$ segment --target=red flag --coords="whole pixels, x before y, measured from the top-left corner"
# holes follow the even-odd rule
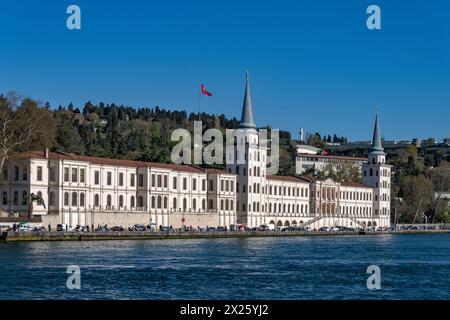
[[[209,96],[212,96],[212,93],[208,92],[203,84],[201,84],[201,94]]]

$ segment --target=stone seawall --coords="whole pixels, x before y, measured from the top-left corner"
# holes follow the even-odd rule
[[[131,232],[127,231],[121,232],[90,232],[86,233],[64,232],[21,233],[15,232],[4,232],[1,236],[1,242],[8,242],[35,241],[83,241],[106,240],[152,240],[175,239],[200,239],[223,238],[241,238],[264,237],[282,237],[305,236],[338,236],[361,235],[406,234],[435,234],[450,233],[450,230],[410,230],[406,231],[378,232],[366,232],[362,233],[358,232],[287,232],[278,231],[270,232],[174,232]]]

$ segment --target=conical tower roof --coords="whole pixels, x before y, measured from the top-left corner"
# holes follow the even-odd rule
[[[377,111],[376,117],[374,131],[373,137],[372,146],[369,151],[373,154],[374,153],[384,153],[384,149],[382,145],[381,134],[379,117],[379,113]]]
[[[256,127],[255,122],[254,124],[253,117],[252,104],[250,91],[249,80],[249,75],[247,71],[246,76],[246,85],[242,113],[241,120],[239,124],[239,128],[250,129],[255,129]]]

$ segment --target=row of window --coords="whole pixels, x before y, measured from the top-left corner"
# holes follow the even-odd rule
[[[341,214],[350,215],[363,215],[367,216],[372,214],[372,208],[370,207],[359,207],[347,206],[343,206],[340,208]]]
[[[19,195],[19,191],[14,191],[13,194],[12,204],[15,205],[26,205],[27,203],[27,197],[28,195],[26,191],[23,191],[21,200],[20,202]],[[2,194],[2,204],[7,206],[10,201],[8,198],[8,192],[6,191],[5,190]],[[40,197],[42,197],[42,193],[40,191],[36,194]]]
[[[13,180],[15,181],[19,181],[20,179],[20,170],[19,166],[14,166],[14,171]],[[28,181],[28,168],[29,167],[25,166],[22,169],[22,176],[21,180],[24,181]],[[3,181],[7,181],[9,179],[8,172],[8,168],[6,165],[3,169],[3,173],[2,177]],[[37,181],[42,181],[42,166],[38,166],[37,169]]]
[[[340,199],[349,200],[373,201],[372,200],[372,193],[368,192],[345,191],[341,191],[340,194]]]
[[[375,170],[375,176],[378,177],[379,175],[385,177],[390,177],[391,175],[391,171],[386,169],[384,169],[381,171],[381,175],[380,172],[377,170]],[[367,176],[368,173],[370,177],[371,176],[374,176],[374,171],[372,168],[369,170],[369,174],[366,170],[364,172],[364,176]]]
[[[308,205],[306,204],[296,204],[298,205],[292,204],[285,204],[277,203],[279,204],[273,203],[269,203],[269,212],[278,213],[309,213],[308,210]]]
[[[65,191],[63,203],[66,208],[70,203],[72,207],[85,207],[85,195],[83,192],[79,194],[75,192],[70,193]],[[151,209],[168,209],[168,196],[151,196]],[[234,210],[234,200],[221,200],[221,210]],[[199,209],[206,210],[206,200],[202,198],[201,207],[197,208],[197,199],[192,199],[192,209],[195,210]],[[112,206],[112,196],[107,194],[106,201],[106,207],[110,209]],[[118,208],[124,208],[124,196],[119,194],[118,203]],[[55,205],[55,196],[54,192],[50,192],[49,202],[51,207]],[[94,207],[100,207],[100,196],[97,194],[94,195]],[[144,208],[144,200],[142,196],[138,196],[138,200],[137,207]],[[184,198],[180,209],[187,210],[188,208],[188,200]],[[215,210],[214,202],[211,198],[208,203],[208,210]],[[130,196],[130,208],[135,208],[135,196]],[[173,198],[172,203],[172,209],[178,209],[177,198]]]

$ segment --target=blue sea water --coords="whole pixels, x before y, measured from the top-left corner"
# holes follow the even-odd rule
[[[0,245],[0,299],[450,299],[450,234],[424,235],[396,235],[270,238],[130,241],[50,242],[6,243]],[[379,265],[381,272],[381,290],[369,290],[366,285],[369,276],[366,272],[368,265]],[[81,271],[81,289],[69,290],[65,284],[69,276],[66,272],[69,265],[78,265]]]

